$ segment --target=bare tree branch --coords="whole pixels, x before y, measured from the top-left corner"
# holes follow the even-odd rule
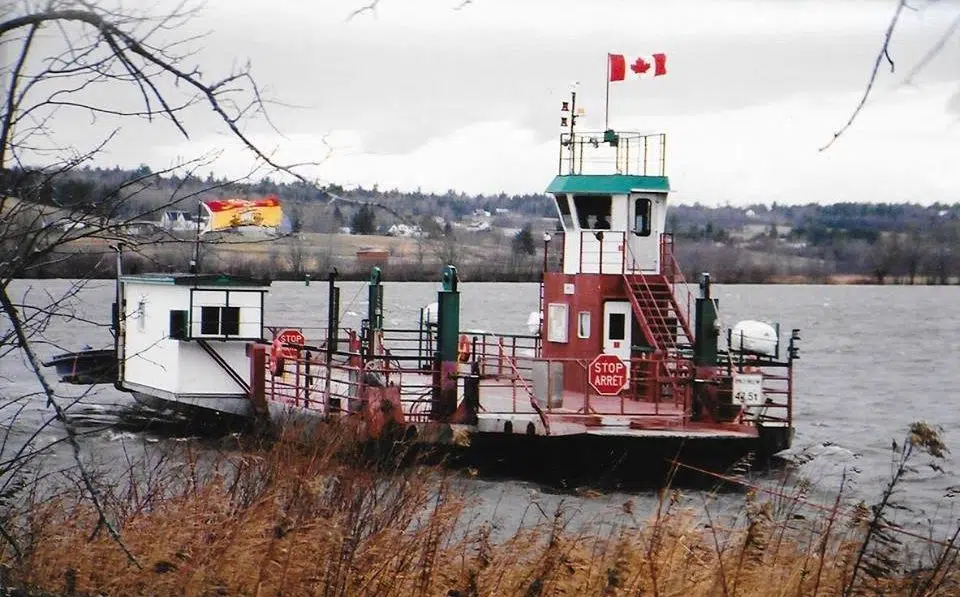
[[[64,425],[64,441],[71,446],[79,482],[98,513],[97,532],[104,527],[129,560],[139,566],[112,522],[81,452],[82,431],[77,429],[42,370],[33,341],[60,315],[71,316],[64,305],[67,295],[36,307],[25,300],[18,304],[9,297],[9,284],[13,279],[30,273],[35,267],[65,259],[65,248],[86,240],[102,241],[123,236],[123,225],[185,199],[176,187],[166,204],[132,212],[124,208],[159,174],[151,172],[120,181],[111,189],[81,202],[58,203],[51,189],[45,199],[39,195],[68,179],[76,168],[103,150],[119,128],[115,130],[86,152],[55,142],[53,116],[64,109],[89,111],[93,120],[104,115],[120,119],[161,117],[171,122],[182,135],[189,136],[181,114],[193,106],[206,105],[260,163],[291,174],[290,167],[277,164],[271,154],[261,150],[240,128],[243,121],[262,112],[263,99],[247,66],[211,83],[204,82],[198,69],[183,66],[181,57],[170,54],[171,45],[153,48],[147,38],[156,31],[172,29],[180,7],[143,31],[147,17],[105,9],[85,0],[48,0],[40,10],[25,4],[28,14],[0,20],[0,43],[5,49],[17,44],[20,52],[12,68],[3,72],[5,80],[0,121],[0,214],[0,311],[10,321],[11,331],[0,338],[0,354],[19,349],[54,414],[41,429],[54,420]],[[115,82],[133,89],[141,108],[94,104],[82,95],[102,82]],[[58,54],[34,59],[36,31],[54,24],[67,48]],[[20,446],[13,458],[0,464],[6,480],[18,477],[37,452],[26,443]],[[10,162],[30,176],[38,197],[14,195],[7,186]],[[28,170],[22,160],[27,155],[47,161],[41,168]],[[63,218],[84,223],[83,229],[59,225],[50,219]],[[22,412],[15,399],[4,404]],[[242,100],[237,94],[250,93]]]
[[[71,422],[63,408],[57,403],[55,392],[43,374],[40,361],[36,356],[20,322],[20,316],[7,291],[7,286],[3,285],[0,289],[0,306],[9,319],[19,341],[20,346],[27,358],[31,368],[41,386],[48,401],[48,405],[53,407],[66,432],[77,465],[92,502],[98,513],[99,523],[107,529],[113,539],[124,552],[131,563],[135,564],[138,568],[142,568],[136,558],[124,544],[119,534],[107,517],[104,511],[82,458],[80,446]]]
[[[11,75],[10,82],[10,87],[7,93],[6,112],[3,119],[2,129],[0,129],[0,171],[4,166],[7,143],[12,127],[13,120],[17,110],[16,100],[17,96],[17,91],[16,87],[18,82],[36,32],[39,28],[39,24],[32,25],[23,45],[15,67]]]
[[[902,82],[906,85],[911,85],[914,79],[922,70],[926,68],[933,59],[942,51],[946,44],[960,29],[960,13],[953,20],[944,33],[918,63],[914,66]]]
[[[376,10],[379,4],[380,0],[372,0],[369,4],[362,6],[359,8],[354,10],[347,16],[346,21],[350,21],[361,14],[365,12],[371,12],[376,18]]]
[[[894,72],[895,65],[890,54],[889,47],[892,37],[902,12],[907,6],[906,0],[898,0],[896,9],[888,25],[881,48],[878,53],[867,84],[863,94],[860,100],[846,123],[836,132],[828,143],[821,147],[819,151],[824,151],[833,145],[841,135],[847,131],[853,124],[855,120],[864,107],[871,93],[878,76],[880,66],[885,60],[889,63],[891,72]]]

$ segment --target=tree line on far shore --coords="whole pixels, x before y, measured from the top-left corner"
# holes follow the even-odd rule
[[[447,258],[457,258],[456,245],[500,244],[514,262],[501,274],[465,263],[467,270],[486,270],[481,279],[537,279],[542,261],[541,234],[558,230],[554,202],[547,195],[468,195],[451,190],[442,194],[329,186],[320,190],[301,182],[285,183],[265,178],[256,182],[239,182],[218,178],[211,172],[205,179],[193,173],[158,175],[143,165],[133,170],[84,167],[59,177],[34,177],[30,171],[10,170],[0,173],[0,182],[7,193],[41,205],[85,213],[85,217],[159,218],[158,207],[192,212],[200,198],[277,195],[283,203],[288,234],[345,232],[362,235],[395,235],[398,226],[435,244],[442,243]],[[960,204],[946,205],[851,203],[788,205],[710,206],[698,203],[671,206],[665,230],[675,236],[678,258],[689,277],[710,269],[718,281],[739,282],[799,281],[826,282],[842,279],[876,283],[947,284],[960,279]],[[421,257],[413,262],[403,260],[390,266],[395,279],[416,279],[434,266]],[[263,271],[279,278],[301,278],[304,271],[289,259],[274,259]],[[54,276],[75,271],[81,258],[77,257],[48,265],[35,275]],[[348,262],[324,263],[315,258],[318,266],[335,266],[363,278],[362,268]],[[175,267],[181,264],[160,259],[157,268]],[[317,252],[307,245],[302,251]]]

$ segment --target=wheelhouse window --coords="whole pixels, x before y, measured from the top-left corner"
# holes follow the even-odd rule
[[[239,335],[240,321],[239,307],[224,306],[226,307],[205,306],[201,308],[201,321],[200,330],[202,335],[224,336]]]
[[[263,292],[259,290],[245,289],[191,289],[190,296],[189,327],[189,337],[193,338],[248,339],[263,338],[262,322],[263,318]]]
[[[611,225],[611,210],[612,200],[610,196],[578,195],[573,197],[580,228],[584,230],[603,230],[610,229]]]
[[[567,196],[564,194],[559,194],[555,197],[564,230],[572,230],[574,227],[574,222]]]
[[[651,201],[647,198],[636,198],[634,208],[634,234],[641,236],[650,236],[651,232]]]
[[[234,336],[239,335],[240,327],[240,311],[239,307],[221,307],[220,319],[221,323],[221,334],[229,336]]]

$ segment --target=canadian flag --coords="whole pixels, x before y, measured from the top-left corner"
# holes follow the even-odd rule
[[[655,53],[648,56],[642,56],[628,59],[623,54],[608,54],[608,64],[609,82],[624,81],[629,71],[631,76],[642,77],[660,76],[666,74],[666,53]]]

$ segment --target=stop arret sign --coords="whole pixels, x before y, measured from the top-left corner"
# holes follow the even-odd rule
[[[306,343],[303,335],[299,330],[291,329],[283,329],[276,333],[275,339],[285,344],[303,345]],[[297,358],[297,350],[296,348],[284,346],[282,350],[284,356],[288,358]]]
[[[588,380],[590,384],[599,395],[609,396],[616,395],[626,386],[628,378],[628,368],[618,356],[610,354],[599,354],[591,363],[588,370]]]

